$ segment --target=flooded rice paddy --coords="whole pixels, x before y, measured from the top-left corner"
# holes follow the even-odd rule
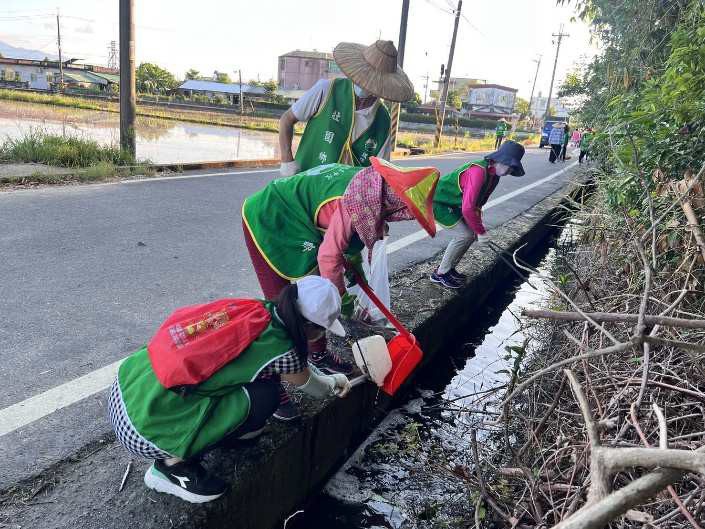
[[[137,137],[137,157],[156,163],[182,163],[208,161],[265,159],[279,158],[278,137],[275,133],[221,126],[138,116],[136,129]],[[32,130],[39,130],[54,134],[76,136],[94,140],[104,145],[115,145],[119,143],[119,113],[77,109],[40,104],[9,101],[0,101],[0,141],[9,138],[20,138]]]

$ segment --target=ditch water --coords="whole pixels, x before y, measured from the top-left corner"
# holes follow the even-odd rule
[[[231,160],[266,159],[279,158],[278,135],[274,133],[214,125],[202,124],[138,116],[136,127],[137,159],[145,159],[155,163],[178,163]],[[115,113],[0,100],[0,140],[7,138],[19,139],[35,129],[49,133],[81,137],[94,140],[103,145],[119,145],[119,114]]]
[[[518,279],[494,295],[469,335],[449,340],[447,357],[438,357],[421,374],[405,404],[391,411],[345,464],[329,481],[322,492],[289,517],[285,529],[371,529],[464,528],[473,524],[474,508],[478,495],[468,484],[467,478],[474,466],[469,431],[480,422],[496,419],[490,398],[494,394],[490,390],[507,384],[519,349],[526,341],[520,318],[522,308],[543,308],[549,295],[540,278],[533,274],[525,282]],[[555,266],[557,253],[565,250],[572,240],[573,227],[569,224],[556,244],[544,247],[526,259],[543,275],[550,274]],[[477,398],[485,392],[489,398],[478,406]]]

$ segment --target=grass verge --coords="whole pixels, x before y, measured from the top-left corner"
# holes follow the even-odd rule
[[[496,138],[494,134],[488,134],[481,138],[443,136],[439,147],[434,147],[434,136],[431,134],[402,132],[398,136],[398,143],[403,146],[423,149],[426,154],[435,154],[454,151],[493,151]],[[507,138],[517,141],[525,146],[537,145],[540,138],[538,134],[534,134],[520,140],[511,135]]]
[[[70,171],[37,171],[28,176],[0,175],[0,184],[10,185],[45,184],[96,181],[116,177],[122,177],[153,172],[148,162],[144,161],[136,162],[128,155],[115,146],[103,146],[95,141],[74,136],[65,136],[49,134],[39,130],[32,130],[19,139],[7,138],[0,145],[0,163],[33,163],[46,165],[55,168],[66,168]]]

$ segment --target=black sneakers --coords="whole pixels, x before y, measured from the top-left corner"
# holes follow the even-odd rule
[[[440,274],[436,271],[431,274],[430,277],[431,282],[439,284],[449,289],[457,289],[461,288],[462,284],[461,282],[453,277],[450,272],[444,274]]]
[[[354,370],[354,367],[352,363],[346,360],[337,353],[324,351],[319,353],[314,352],[310,354],[310,362],[321,371],[326,374],[333,374],[340,373],[347,376],[352,374]]]
[[[203,503],[215,500],[224,494],[228,488],[228,484],[217,477],[209,475],[198,461],[185,461],[168,466],[161,460],[156,460],[147,470],[144,477],[144,482],[147,487],[156,491],[173,495],[191,503]]]
[[[292,421],[300,418],[301,414],[299,410],[295,404],[290,400],[284,403],[280,403],[278,408],[274,411],[273,417],[277,420],[284,422]]]
[[[455,268],[451,268],[448,273],[452,278],[458,282],[464,283],[467,279],[467,275],[459,272]]]

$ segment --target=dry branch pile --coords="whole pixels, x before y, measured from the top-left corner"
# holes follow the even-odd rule
[[[526,311],[526,332],[541,344],[537,354],[530,355],[515,381],[496,401],[501,414],[498,420],[481,422],[477,428],[491,431],[479,444],[472,435],[477,467],[473,477],[480,491],[480,500],[503,527],[579,529],[610,527],[705,528],[705,243],[701,229],[705,212],[702,196],[703,167],[696,178],[689,174],[677,185],[664,186],[656,193],[649,193],[648,216],[610,210],[599,186],[591,206],[577,215],[581,235],[554,275],[557,279],[544,278],[553,295],[551,310]],[[529,269],[516,259],[518,268]],[[480,399],[471,405],[482,407]]]

